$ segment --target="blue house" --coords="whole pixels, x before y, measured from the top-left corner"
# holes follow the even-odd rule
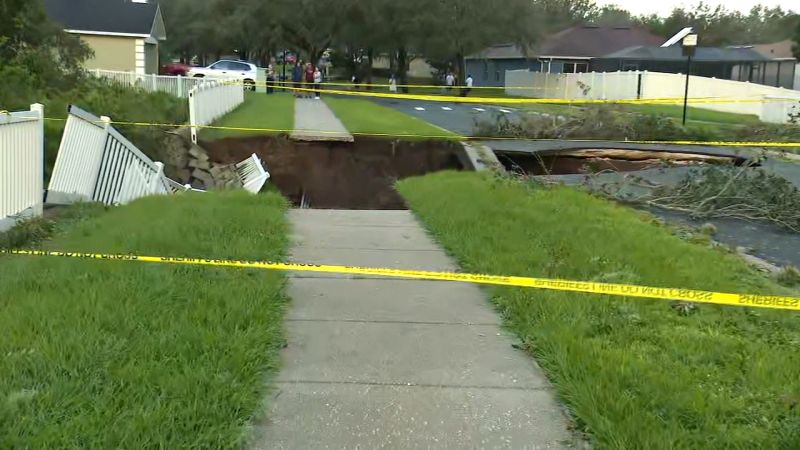
[[[665,42],[663,38],[636,26],[611,26],[585,25],[572,27],[550,36],[536,45],[526,48],[516,44],[502,44],[493,46],[465,58],[467,72],[473,76],[476,86],[505,86],[505,71],[526,69],[537,72],[562,73],[573,73],[588,72],[593,59],[636,46],[657,46]]]

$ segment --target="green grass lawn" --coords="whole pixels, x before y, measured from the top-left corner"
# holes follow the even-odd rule
[[[458,138],[456,134],[433,125],[422,120],[387,107],[379,105],[369,100],[336,97],[323,95],[323,99],[350,132],[354,134],[386,134],[394,136],[419,136],[423,138],[439,137],[452,138]]]
[[[248,92],[245,99],[245,103],[216,122],[214,126],[228,127],[263,128],[281,131],[251,131],[237,130],[205,129],[200,131],[200,139],[208,141],[230,137],[242,137],[258,135],[284,133],[286,129],[290,133],[294,126],[294,97],[287,93],[277,93],[272,95]]]
[[[282,274],[258,271],[106,261],[9,256],[0,256],[0,448],[240,448],[248,437],[247,426],[262,408],[267,376],[278,366],[278,351],[284,341],[282,323],[285,301]],[[147,198],[81,222],[45,244],[45,248],[75,251],[269,260],[281,259],[287,247],[286,201],[276,194],[253,196],[239,191]]]
[[[702,305],[696,313],[681,317],[667,302],[503,287],[490,289],[494,303],[528,350],[542,366],[575,419],[577,427],[592,436],[599,448],[625,449],[720,448],[800,449],[800,351],[800,313]],[[734,255],[682,240],[644,215],[570,188],[539,189],[516,182],[473,173],[444,173],[401,181],[398,187],[418,217],[468,272],[616,282],[764,294],[788,292],[750,269]]]
[[[749,125],[760,124],[758,116],[716,111],[697,107],[689,106],[687,113],[687,117],[688,121],[701,122],[706,122],[737,125]],[[659,114],[678,119],[682,119],[683,113],[683,105],[655,104],[627,104],[620,107],[625,111],[634,113],[649,114]]]
[[[687,116],[689,124],[717,124],[746,126],[760,124],[758,116],[722,112],[689,106]],[[661,115],[677,119],[682,119],[683,107],[679,105],[653,104],[620,104],[613,107],[624,113],[651,114]],[[579,104],[574,105],[564,104],[530,104],[521,106],[525,110],[535,112],[561,115],[566,116],[574,116],[581,112],[584,106]]]

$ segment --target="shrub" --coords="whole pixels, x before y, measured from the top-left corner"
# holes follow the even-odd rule
[[[592,139],[615,140],[715,140],[719,138],[718,134],[710,128],[700,127],[687,128],[682,126],[675,120],[664,115],[650,114],[634,114],[626,113],[612,105],[592,105],[582,109],[578,115],[561,120],[555,118],[526,115],[512,120],[505,114],[496,113],[490,121],[477,121],[474,126],[476,135],[491,137],[510,137],[536,139]]]

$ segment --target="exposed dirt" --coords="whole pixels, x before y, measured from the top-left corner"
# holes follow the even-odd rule
[[[535,175],[562,175],[592,173],[603,171],[626,172],[637,171],[660,167],[666,164],[681,166],[704,164],[722,164],[733,163],[739,165],[747,161],[743,158],[686,153],[659,152],[635,150],[591,149],[589,150],[577,150],[546,154],[528,154],[509,152],[496,152],[500,160],[508,170]]]
[[[233,163],[241,161],[255,153],[265,162],[271,175],[270,183],[277,187],[294,205],[299,206],[305,202],[310,208],[327,209],[407,209],[404,201],[394,188],[396,180],[443,170],[461,170],[465,168],[463,161],[463,147],[458,143],[443,141],[402,141],[368,138],[357,138],[355,143],[335,142],[304,143],[291,141],[284,137],[260,136],[244,138],[231,138],[202,143],[212,161],[220,163]]]

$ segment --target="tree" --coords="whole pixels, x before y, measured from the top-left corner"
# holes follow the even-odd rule
[[[436,0],[429,8],[420,20],[423,28],[420,48],[428,58],[451,62],[460,81],[463,82],[466,76],[464,65],[464,57],[490,45],[505,42],[511,42],[526,46],[531,43],[534,37],[532,30],[536,29],[535,13],[532,3],[528,0]]]
[[[18,66],[29,72],[33,81],[43,88],[56,89],[67,85],[82,75],[81,64],[91,53],[88,47],[80,42],[77,37],[66,33],[47,18],[41,0],[0,0],[0,60],[4,66]]]
[[[795,28],[794,38],[793,39],[794,43],[792,49],[794,57],[800,60],[800,15],[795,16],[797,24]]]
[[[590,22],[597,18],[601,11],[593,0],[534,0],[532,5],[535,12],[536,16],[541,18],[545,32],[550,33],[557,32],[569,27]]]
[[[610,6],[605,6],[601,9],[599,11],[593,19],[593,22],[600,25],[608,26],[627,25],[632,23],[634,19],[631,13],[614,5],[608,5]]]
[[[667,18],[661,18],[654,15],[638,18],[638,22],[656,34],[666,37],[670,36],[687,26],[692,26],[698,33],[703,46],[722,46],[738,44],[754,44],[775,42],[789,38],[791,32],[798,20],[798,16],[779,7],[771,8],[760,5],[754,6],[746,16],[738,11],[730,11],[722,6],[713,7],[701,2],[694,7],[688,9],[676,8]]]

